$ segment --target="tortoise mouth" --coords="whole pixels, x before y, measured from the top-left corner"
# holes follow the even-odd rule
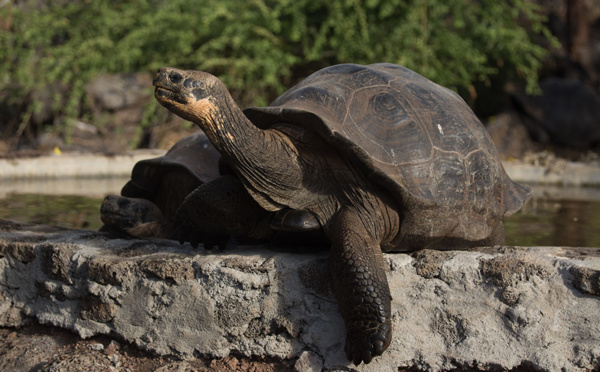
[[[155,91],[155,95],[159,97],[163,97],[168,98],[172,93],[173,95],[173,91],[167,88],[160,86],[156,86]]]
[[[101,219],[104,224],[111,227],[116,227],[120,229],[130,228],[135,226],[138,221],[136,218],[120,211],[111,210],[107,210],[103,208],[101,212]]]
[[[171,85],[164,81],[165,80],[163,76],[159,72],[154,78],[152,83],[156,88],[155,87],[155,92],[163,91],[164,92],[174,92],[175,90]]]
[[[156,99],[160,102],[176,102],[182,104],[188,103],[184,96],[177,92],[161,84],[155,84],[156,88],[155,89],[155,95]]]
[[[182,100],[181,94],[179,94],[178,89],[170,84],[170,83],[162,68],[156,75],[153,80],[153,84],[155,87],[155,98],[160,102],[166,102],[173,101],[183,103]]]

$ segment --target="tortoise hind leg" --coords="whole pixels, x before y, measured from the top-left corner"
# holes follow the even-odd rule
[[[347,336],[345,349],[347,357],[357,366],[362,362],[369,363],[373,357],[380,355],[386,350],[391,341],[392,330],[391,323],[391,296],[384,267],[383,255],[379,243],[368,233],[358,215],[347,210],[339,213],[331,226],[330,235],[332,246],[330,257],[330,266],[334,288],[336,295],[346,327]]]

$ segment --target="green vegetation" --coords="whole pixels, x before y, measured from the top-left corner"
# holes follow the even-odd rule
[[[0,7],[0,91],[11,92],[0,99],[13,99],[12,105],[19,107],[43,87],[59,85],[68,87],[69,95],[65,103],[56,95],[54,111],[70,118],[80,116],[86,107],[84,85],[99,73],[134,72],[152,72],[163,65],[209,71],[221,77],[242,105],[264,105],[307,74],[327,65],[346,62],[364,63],[387,62],[405,65],[439,83],[467,95],[476,83],[485,82],[500,72],[508,78],[524,81],[531,92],[537,88],[537,74],[547,50],[535,41],[546,39],[553,43],[537,6],[529,0],[238,0],[129,0],[51,1],[56,6],[19,8],[8,5]],[[38,107],[30,103],[19,120],[24,126]]]

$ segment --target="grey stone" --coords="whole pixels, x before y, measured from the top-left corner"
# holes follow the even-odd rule
[[[154,370],[154,372],[193,372],[197,371],[196,369],[192,368],[189,364],[184,361],[182,362],[174,362]]]
[[[499,154],[502,159],[522,158],[526,153],[536,151],[539,146],[534,143],[529,134],[525,122],[526,118],[524,118],[516,111],[509,110],[489,119],[485,125]]]
[[[600,140],[600,98],[595,90],[580,81],[574,81],[562,78],[551,77],[540,82],[541,95],[532,97],[525,96],[520,98],[524,110],[537,121],[540,126],[547,132],[553,144],[572,147],[581,150],[592,148],[597,145]]]
[[[86,92],[90,99],[92,106],[95,111],[110,110],[117,110],[139,104],[147,101],[150,96],[146,88],[151,85],[151,75],[140,73],[138,74],[112,74],[100,75],[86,85]]]
[[[577,289],[583,293],[596,296],[600,296],[600,271],[596,268],[585,267],[579,266],[574,266],[570,269],[573,276],[573,284]]]
[[[384,254],[393,300],[393,340],[388,350],[368,365],[354,366],[346,360],[344,352],[345,330],[327,275],[327,250],[319,251],[311,248],[309,253],[267,246],[242,246],[221,251],[197,249],[171,241],[124,239],[97,232],[58,229],[0,221],[0,326],[18,326],[33,318],[41,323],[74,331],[84,338],[96,335],[111,335],[158,354],[188,360],[201,356],[221,358],[231,355],[296,361],[295,369],[300,371],[325,370],[392,371],[404,368],[431,371],[474,368],[482,370],[509,370],[519,366],[540,370],[586,371],[600,368],[600,248],[501,247],[462,251],[422,251],[411,254]],[[186,370],[188,365],[181,363],[175,369]]]
[[[96,351],[100,351],[104,350],[104,348],[103,344],[99,343],[96,343],[89,345],[89,347],[92,350]]]
[[[311,351],[303,351],[300,356],[295,363],[294,368],[296,372],[320,372],[323,368],[323,362],[321,358],[315,353]]]

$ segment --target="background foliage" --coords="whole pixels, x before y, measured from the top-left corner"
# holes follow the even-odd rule
[[[536,88],[538,71],[547,50],[537,42],[550,37],[535,4],[527,0],[172,0],[81,0],[47,2],[55,5],[41,6],[0,6],[0,89],[17,107],[38,90],[56,84],[68,87],[69,96],[66,102],[56,97],[54,109],[57,113],[69,117],[77,117],[85,107],[84,85],[99,73],[132,72],[153,72],[161,66],[175,66],[186,69],[203,69],[221,77],[242,105],[264,105],[309,73],[328,65],[345,62],[370,63],[385,61],[404,65],[464,95],[474,94],[474,84],[487,81],[497,74],[524,81],[531,92]],[[31,103],[20,119],[25,126],[37,105]]]

